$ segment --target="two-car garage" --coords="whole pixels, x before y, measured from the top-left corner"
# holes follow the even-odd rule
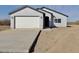
[[[15,19],[14,23],[15,23],[14,27],[17,28],[39,28],[40,25],[39,20],[40,22],[40,17],[38,16],[17,16],[19,17],[15,17]]]
[[[28,6],[24,7],[22,7],[22,8],[14,11],[10,13],[11,25],[10,25],[12,29],[19,28],[38,28],[42,29],[43,27],[43,18],[44,20],[43,16],[44,18],[44,13],[41,12],[36,10],[37,9],[32,8]]]

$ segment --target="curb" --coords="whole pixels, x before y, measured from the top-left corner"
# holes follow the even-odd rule
[[[29,53],[33,53],[34,51],[34,47],[35,49],[36,44],[41,33],[41,29],[38,34],[32,44],[28,52]]]

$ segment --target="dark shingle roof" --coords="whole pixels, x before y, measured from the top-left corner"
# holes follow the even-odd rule
[[[40,11],[38,11],[38,10],[26,5],[27,6],[24,6],[20,8],[18,8],[18,9],[11,12],[8,14],[10,15],[23,9],[28,7],[29,8],[33,9],[34,10],[43,14],[46,14]],[[47,9],[55,12],[65,16],[68,17],[68,16],[64,14],[59,12],[52,9],[50,9],[46,7],[43,7],[39,9],[47,8],[45,9]],[[47,10],[46,12],[48,12]],[[49,11],[49,13],[50,13],[50,12]]]
[[[42,7],[41,9],[45,8],[54,12],[58,13],[67,17],[69,16],[67,15],[66,15],[57,11],[56,11],[52,9],[50,9],[46,7]]]
[[[24,6],[20,8],[18,8],[18,9],[11,12],[8,14],[10,15],[19,11],[25,8],[27,8],[27,7],[32,9],[36,11],[44,14],[44,13],[33,8],[29,6]]]

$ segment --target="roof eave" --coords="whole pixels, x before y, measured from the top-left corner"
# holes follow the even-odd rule
[[[68,17],[69,17],[69,16],[59,12],[46,7],[42,7],[41,9],[45,8],[55,12],[65,16]]]
[[[35,9],[31,7],[26,5],[26,6],[23,7],[13,11],[8,14],[10,15],[19,11],[27,7],[28,7],[34,10],[43,14],[44,14],[44,13]]]

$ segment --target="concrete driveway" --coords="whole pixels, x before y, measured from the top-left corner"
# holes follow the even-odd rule
[[[36,29],[18,29],[14,30],[10,30],[2,31],[0,33],[0,52],[28,52],[30,47],[38,34],[40,30]]]

